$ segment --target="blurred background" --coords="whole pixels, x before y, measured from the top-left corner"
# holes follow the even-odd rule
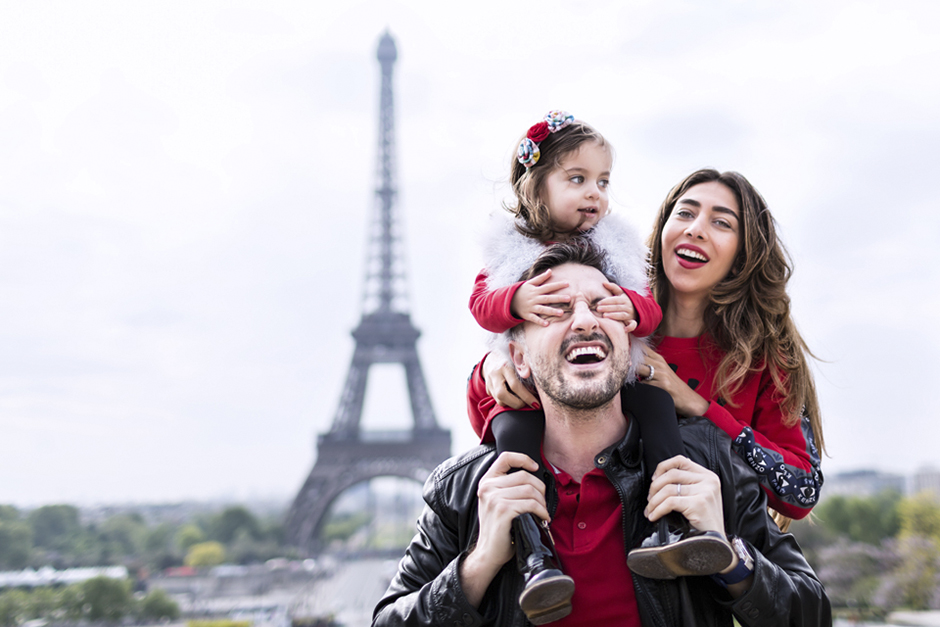
[[[814,353],[829,456],[823,462],[827,476],[862,469],[901,478],[904,491],[917,473],[930,477],[936,464],[940,273],[930,250],[940,231],[935,189],[940,167],[939,7],[924,1],[743,2],[480,2],[457,5],[414,1],[313,2],[197,1],[138,3],[81,1],[0,4],[0,502],[27,509],[54,503],[94,506],[196,501],[269,503],[272,516],[295,495],[314,462],[315,436],[330,428],[354,345],[349,333],[359,320],[368,224],[373,206],[378,115],[377,39],[388,29],[398,44],[395,83],[399,213],[404,228],[412,320],[423,333],[418,346],[438,420],[453,433],[455,453],[476,444],[465,415],[465,379],[486,345],[466,307],[473,278],[483,263],[478,235],[507,194],[508,164],[519,136],[549,109],[565,108],[601,131],[616,147],[611,206],[648,233],[655,210],[673,183],[704,165],[743,172],[767,198],[796,267],[789,289],[797,322]],[[366,399],[365,428],[402,428],[411,425],[402,375],[393,368],[377,372]]]

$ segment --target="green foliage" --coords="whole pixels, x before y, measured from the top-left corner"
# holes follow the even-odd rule
[[[20,520],[20,515],[18,510],[16,507],[9,505],[0,505],[0,522],[13,521]]]
[[[895,491],[886,491],[872,497],[846,497],[838,495],[824,500],[814,511],[814,517],[818,520],[820,525],[837,535],[845,537],[854,542],[863,542],[874,545],[879,544],[882,540],[896,536],[900,527],[899,506],[901,495]]]
[[[107,546],[110,554],[119,556],[128,555],[137,555],[143,552],[144,545],[148,530],[140,515],[130,514],[125,514],[112,517],[102,523],[99,528],[99,541]]]
[[[322,537],[326,542],[337,541],[343,542],[347,540],[355,533],[367,525],[371,522],[371,516],[365,513],[357,513],[338,516],[336,516],[327,521],[323,528]]]
[[[191,546],[183,562],[188,566],[201,567],[215,566],[225,562],[225,548],[221,543],[213,541],[208,541]]]
[[[28,523],[17,519],[4,519],[0,518],[0,570],[19,570],[25,568],[28,564],[33,545],[33,533]]]
[[[256,517],[243,506],[229,507],[211,519],[209,523],[209,537],[220,542],[227,544],[232,542],[240,532],[255,540],[261,538],[260,526]]]
[[[905,538],[917,536],[932,539],[935,543],[940,542],[940,504],[928,495],[922,494],[912,498],[904,499],[901,504],[899,510],[901,522],[901,530],[900,537]]]
[[[33,539],[36,546],[56,550],[67,550],[74,543],[82,531],[79,521],[79,513],[77,508],[67,505],[52,505],[38,508],[29,514],[28,520],[33,531]]]
[[[20,590],[8,590],[0,593],[0,626],[5,627],[12,627],[19,624],[25,617],[28,600],[26,593]]]
[[[125,580],[118,580],[101,576],[84,581],[80,586],[86,609],[88,619],[93,621],[104,620],[114,622],[124,617],[131,610],[132,602],[129,582]]]
[[[176,535],[176,542],[180,550],[185,553],[194,545],[206,541],[206,536],[200,527],[194,524],[187,524],[180,528]]]
[[[187,627],[251,627],[251,621],[240,621],[221,619],[219,620],[191,620],[187,621]]]
[[[140,611],[142,617],[153,620],[160,620],[164,619],[175,620],[179,618],[180,612],[178,604],[169,597],[166,592],[160,589],[156,589],[148,593],[141,602]]]

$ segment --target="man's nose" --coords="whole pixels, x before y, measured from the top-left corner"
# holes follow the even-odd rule
[[[597,314],[591,308],[587,302],[583,301],[575,301],[573,308],[572,321],[573,329],[583,332],[593,332],[598,326]]]

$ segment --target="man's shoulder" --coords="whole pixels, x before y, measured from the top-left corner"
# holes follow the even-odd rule
[[[680,432],[687,452],[692,460],[715,470],[715,465],[732,458],[731,439],[726,433],[705,417],[699,416],[684,417],[679,420]]]
[[[425,501],[430,504],[451,502],[455,497],[465,497],[468,492],[475,498],[476,494],[476,485],[495,460],[495,449],[492,444],[482,444],[444,461],[433,470],[426,482],[424,488]]]

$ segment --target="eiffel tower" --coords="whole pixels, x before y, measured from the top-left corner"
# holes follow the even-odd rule
[[[433,411],[416,349],[416,342],[420,334],[411,321],[407,308],[404,284],[404,261],[395,216],[394,118],[392,72],[398,53],[393,39],[387,31],[380,40],[377,55],[382,71],[379,117],[378,166],[375,212],[369,244],[362,319],[352,334],[357,343],[337,411],[330,431],[318,437],[316,462],[288,513],[286,531],[289,540],[309,555],[321,551],[320,528],[331,503],[343,492],[357,483],[381,476],[397,476],[423,482],[435,466],[450,455],[450,432],[439,427]],[[410,430],[372,432],[360,430],[360,423],[369,371],[374,364],[401,364],[405,372],[414,427]]]

